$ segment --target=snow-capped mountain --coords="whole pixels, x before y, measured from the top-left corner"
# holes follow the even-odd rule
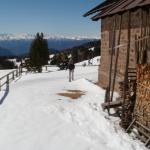
[[[33,39],[35,36],[31,34],[0,34],[0,40],[18,40],[27,39],[25,40],[29,39]]]
[[[31,34],[0,34],[0,47],[4,48],[5,49],[9,49],[13,54],[18,55],[28,53],[32,40],[35,38],[35,35]],[[80,45],[81,45],[87,42],[96,40],[97,38],[77,36],[78,37],[74,37],[56,36],[52,36],[48,34],[44,34],[45,39],[49,40],[48,41],[49,49],[55,49],[60,50],[74,47]]]
[[[0,40],[27,40],[34,39],[35,37],[35,35],[33,34],[23,33],[25,34],[0,34]],[[92,39],[98,39],[98,37],[94,37],[80,36],[70,37],[72,36],[66,36],[58,35],[52,36],[49,34],[44,34],[45,39],[49,39],[58,40],[62,39],[77,40]]]

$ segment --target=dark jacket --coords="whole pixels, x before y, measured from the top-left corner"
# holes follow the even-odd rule
[[[68,64],[69,71],[70,70],[74,70],[75,69],[75,65],[73,64]]]
[[[68,64],[68,69],[70,70],[74,70],[75,68],[75,66],[72,60],[70,60]]]

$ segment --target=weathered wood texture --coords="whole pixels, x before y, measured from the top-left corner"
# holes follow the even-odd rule
[[[117,66],[116,78],[115,83],[115,90],[119,91],[119,85],[118,83],[124,80],[125,69],[126,59],[126,55],[128,47],[128,40],[129,42],[128,33],[128,14],[127,12],[123,12],[120,16],[120,14],[114,14],[116,15],[116,19],[118,20],[116,24],[115,34],[114,38],[112,38],[113,30],[113,16],[109,16],[102,19],[101,30],[101,65],[99,69],[99,85],[104,88],[108,87],[109,80],[109,76],[110,64],[109,64],[111,57],[111,53],[112,43],[116,43],[114,45],[114,47],[112,70],[112,80],[110,81],[113,81],[113,77],[116,70],[115,69],[115,63],[116,57],[118,57]],[[137,37],[139,41],[142,38],[150,35],[150,13],[149,8],[147,8],[143,9],[139,8],[132,11],[131,12],[130,34],[130,50],[129,67],[134,68],[136,68],[137,60],[137,52],[136,47],[137,45],[140,50],[144,51],[145,47],[150,48],[150,39],[142,40],[142,42],[137,42],[135,41],[135,37]],[[150,51],[147,51],[148,56],[147,57],[147,61],[150,62]],[[120,17],[122,14],[122,20],[121,27],[120,26]],[[118,54],[116,53],[117,49],[119,49],[119,53]],[[118,30],[121,28],[121,32]],[[119,46],[118,48],[118,44],[119,42]]]
[[[150,65],[138,65],[137,82],[137,86],[136,103],[134,112],[134,116],[138,122],[139,122],[145,126],[149,128],[150,128]],[[150,133],[149,134],[150,136]]]

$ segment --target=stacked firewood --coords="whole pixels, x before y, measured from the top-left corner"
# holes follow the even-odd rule
[[[150,80],[150,65],[138,65],[137,68],[137,78],[138,82],[143,82],[145,80]]]
[[[120,86],[121,96],[123,100],[122,108],[121,121],[121,126],[125,129],[127,129],[130,124],[132,120],[133,114],[132,116],[134,109],[136,97],[136,80],[129,80],[128,83],[128,87],[127,89],[129,90],[125,91],[124,89],[124,85],[123,83],[119,85],[122,85]]]
[[[150,65],[139,65],[138,67],[137,78],[138,76],[137,84],[137,88],[136,103],[135,108],[134,115],[137,121],[138,121],[142,124],[149,128],[150,128]]]

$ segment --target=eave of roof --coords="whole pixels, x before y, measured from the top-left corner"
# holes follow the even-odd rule
[[[91,10],[84,15],[85,16],[92,15],[90,14],[98,13],[90,19],[94,20],[92,21],[97,21],[101,18],[111,15],[121,12],[129,10],[134,8],[146,6],[144,5],[150,5],[150,0],[113,0],[109,1],[107,0],[103,2],[101,6],[101,4]],[[102,6],[103,4],[103,8]]]
[[[134,2],[135,0],[124,0],[124,1],[122,0],[123,1],[113,8],[112,10],[108,12],[109,15],[117,13],[125,10],[126,6],[130,5],[132,2]],[[103,14],[101,17],[105,16],[105,14]],[[107,12],[106,13],[107,13]],[[107,15],[107,14],[106,15]]]
[[[84,14],[83,16],[86,17],[99,11],[104,8],[106,8],[110,6],[110,4],[111,6],[114,0],[107,0],[105,1],[93,8],[89,11]]]

